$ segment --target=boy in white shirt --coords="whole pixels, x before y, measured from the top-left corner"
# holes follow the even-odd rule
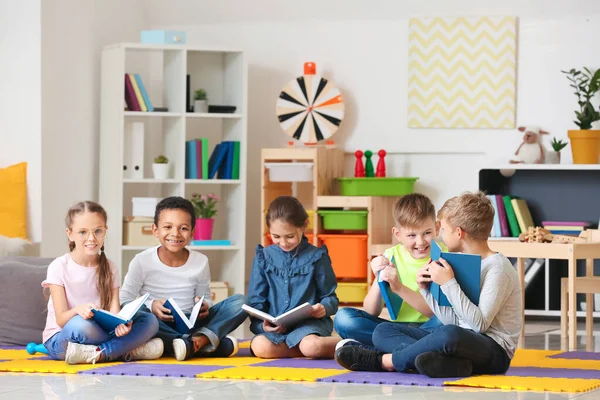
[[[208,258],[202,253],[189,251],[186,247],[193,236],[195,221],[195,210],[190,201],[180,197],[171,197],[161,200],[156,208],[152,233],[159,239],[161,245],[146,250],[136,255],[130,265],[121,290],[121,298],[123,302],[132,301],[142,293],[151,293],[145,306],[159,319],[159,329],[157,337],[163,340],[165,355],[174,355],[179,362],[195,355],[200,356],[226,357],[234,355],[238,349],[237,339],[227,335],[238,327],[248,316],[240,307],[247,302],[245,296],[236,294],[213,306],[209,284],[211,279]],[[170,310],[164,307],[165,300],[172,297],[187,317],[198,300],[204,295],[204,302],[197,317],[196,323],[189,334],[180,334],[175,328]]]

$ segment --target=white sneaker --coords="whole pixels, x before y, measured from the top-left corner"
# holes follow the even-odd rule
[[[127,361],[142,360],[152,360],[160,358],[162,356],[164,349],[164,345],[163,341],[159,338],[155,338],[151,340],[128,353],[125,358]]]
[[[357,346],[361,343],[353,339],[347,338],[349,339],[344,339],[337,343],[335,348],[335,352],[336,351],[341,348],[348,344],[348,345],[352,345]]]
[[[69,342],[67,348],[65,358],[65,362],[68,364],[95,364],[99,359],[102,352],[96,345],[86,345]]]

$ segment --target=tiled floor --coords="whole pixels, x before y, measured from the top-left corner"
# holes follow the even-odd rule
[[[0,399],[112,399],[116,400],[141,399],[179,399],[183,400],[202,399],[284,399],[288,400],[303,399],[350,399],[354,398],[381,399],[393,397],[402,398],[402,400],[423,399],[431,400],[448,399],[466,400],[483,397],[487,400],[567,399],[576,397],[585,400],[600,399],[600,391],[581,394],[560,394],[509,392],[497,390],[482,390],[451,388],[404,387],[399,386],[316,383],[295,383],[252,381],[203,381],[195,379],[179,378],[99,376],[90,375],[6,374],[0,373]],[[560,336],[557,331],[559,323],[537,322],[527,322],[526,348],[547,349],[560,349]],[[600,331],[594,339],[594,349],[600,352]],[[579,349],[586,350],[586,337],[579,337]]]

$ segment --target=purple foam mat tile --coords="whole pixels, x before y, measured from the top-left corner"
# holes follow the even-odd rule
[[[18,346],[8,345],[6,346],[0,346],[0,350],[24,350],[27,348],[24,346]]]
[[[416,374],[393,372],[364,372],[351,372],[344,374],[333,376],[327,378],[317,379],[317,382],[335,382],[348,383],[371,384],[401,385],[408,386],[432,386],[441,387],[447,382],[456,380],[459,378],[430,378],[424,375]]]
[[[592,379],[600,379],[600,370],[573,369],[559,368],[550,368],[528,367],[510,367],[508,371],[504,374],[507,376],[534,377],[561,378],[569,378]]]
[[[600,353],[596,352],[571,351],[566,352],[550,356],[547,358],[567,359],[590,360],[600,360]]]
[[[252,356],[249,348],[241,348],[237,351],[239,352],[233,357],[248,357]]]
[[[112,375],[145,376],[178,377],[183,377],[194,378],[198,374],[214,371],[220,369],[228,368],[229,367],[217,366],[193,365],[161,364],[150,364],[127,363],[116,365],[103,367],[79,372],[81,374]]]
[[[53,360],[52,358],[46,355],[47,356],[35,357],[27,358],[27,360]]]
[[[334,369],[345,370],[334,360],[318,360],[302,358],[289,358],[285,359],[277,359],[258,364],[254,364],[254,366],[271,367],[278,367],[301,368],[307,368]]]

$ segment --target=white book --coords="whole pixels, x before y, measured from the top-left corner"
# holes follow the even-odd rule
[[[282,314],[276,317],[247,305],[242,305],[242,309],[244,310],[254,317],[267,321],[274,325],[279,326],[291,327],[297,325],[301,321],[309,318],[312,308],[312,307],[307,301],[301,305]]]
[[[189,319],[185,314],[178,305],[173,298],[167,299],[164,304],[164,307],[171,310],[171,314],[174,319],[175,328],[179,333],[186,334],[193,328],[196,322],[201,307],[204,300],[204,296],[195,304],[192,310]]]
[[[91,318],[107,332],[112,333],[119,324],[127,324],[132,319],[135,314],[149,297],[149,293],[146,294],[132,301],[123,307],[118,314],[114,314],[109,311],[101,309],[93,309],[94,316]]]

